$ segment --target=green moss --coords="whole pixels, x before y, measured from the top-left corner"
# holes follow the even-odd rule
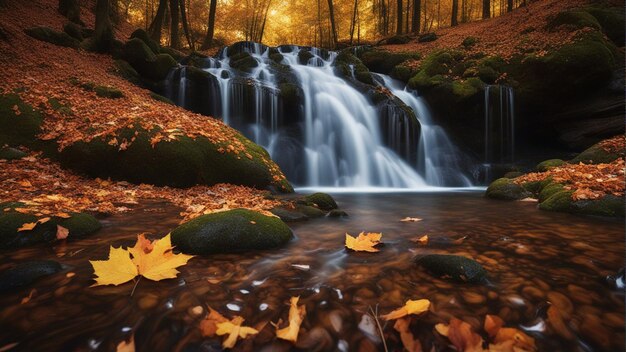
[[[371,71],[385,74],[389,74],[396,66],[401,64],[410,59],[419,59],[419,54],[407,52],[405,53],[397,53],[380,50],[370,50],[362,52],[359,58],[367,68]]]
[[[69,103],[62,102],[58,99],[54,98],[48,98],[48,103],[53,110],[60,113],[64,115],[70,116],[74,114]]]
[[[567,10],[569,11],[560,12],[548,21],[547,28],[553,30],[559,27],[564,25],[569,26],[575,29],[579,29],[583,28],[588,27],[595,29],[599,29],[601,28],[596,18],[589,13],[585,11],[581,10]]]
[[[141,71],[139,67],[147,63],[156,61],[156,55],[151,50],[141,39],[137,38],[133,38],[125,43],[122,48],[122,58],[128,62],[139,72]]]
[[[237,209],[223,212],[203,215],[183,224],[171,232],[172,242],[182,252],[193,254],[200,254],[227,253],[277,248],[287,243],[293,236],[292,232],[284,222],[275,217],[269,217],[253,211],[244,209]]]
[[[581,200],[573,203],[573,212],[581,214],[589,215],[613,217],[625,217],[625,201],[623,197],[618,197],[611,195],[607,195],[599,199],[593,200]]]
[[[132,33],[130,37],[131,39],[136,38],[137,38],[144,42],[150,49],[155,54],[161,53],[160,52],[160,47],[158,43],[150,38],[146,31],[142,29],[137,29]]]
[[[0,145],[4,145],[15,146],[20,145],[31,146],[36,142],[36,137],[41,131],[41,127],[43,120],[42,115],[30,105],[22,101],[20,97],[16,94],[4,94],[0,96]]]
[[[484,281],[487,277],[487,273],[479,263],[471,259],[462,256],[452,255],[431,254],[416,258],[417,264],[425,268],[431,273],[440,278],[448,278],[454,281],[460,282],[479,283]]]
[[[490,198],[506,200],[517,200],[526,198],[531,196],[533,194],[528,191],[523,187],[514,183],[510,179],[506,178],[501,178],[496,180],[490,184],[486,191],[486,196]]]
[[[170,55],[166,54],[158,54],[155,61],[146,65],[145,65],[144,69],[140,70],[139,72],[146,77],[153,80],[158,81],[165,79],[172,68],[174,68],[177,64],[176,60],[173,59]]]
[[[174,58],[176,60],[180,60],[185,57],[185,54],[175,49],[168,47],[161,47],[159,52],[163,54],[167,54]]]
[[[452,91],[454,95],[459,99],[457,100],[465,99],[473,96],[483,91],[485,84],[480,80],[476,78],[470,78],[464,81],[454,81],[452,84]]]
[[[244,72],[250,72],[258,66],[258,62],[249,53],[245,52],[241,52],[241,53],[233,55],[231,58],[230,65],[231,67]]]
[[[42,26],[30,28],[24,30],[26,34],[36,39],[43,41],[48,42],[52,44],[65,47],[69,47],[77,49],[80,45],[80,41],[72,37],[64,32],[57,32],[50,28]]]
[[[0,159],[7,160],[11,160],[20,159],[26,156],[28,154],[17,149],[8,147],[0,147]],[[1,206],[0,204],[0,209],[2,209]]]
[[[355,56],[348,51],[344,50],[338,54],[333,64],[338,72],[344,77],[351,77],[354,71],[354,78],[359,81],[363,83],[369,84],[373,84],[373,80],[368,68]]]
[[[623,156],[623,154],[613,153],[608,152],[604,149],[598,144],[596,144],[587,149],[578,155],[569,162],[575,164],[581,163],[592,164],[609,163]]]
[[[625,24],[624,7],[618,7],[605,8],[597,7],[591,7],[591,8],[584,9],[595,18],[602,28],[602,30],[614,43],[620,47],[623,47],[626,35],[624,30]]]
[[[311,218],[316,218],[325,216],[325,212],[315,207],[307,205],[302,204],[298,204],[296,207],[296,211],[297,211],[305,215],[306,217]]]
[[[568,190],[564,190],[555,192],[549,197],[539,204],[539,209],[550,211],[571,212],[573,208],[573,204],[572,196],[573,192]]]
[[[546,186],[540,191],[538,199],[540,203],[543,202],[549,198],[553,195],[564,190],[564,186],[562,184],[556,183],[550,183],[550,184]]]
[[[338,208],[337,204],[333,198],[329,195],[325,193],[318,192],[306,196],[305,199],[308,202],[315,204],[319,208],[323,210],[330,210]]]
[[[151,98],[155,99],[155,100],[163,102],[171,105],[175,105],[175,103],[166,97],[163,96],[155,93],[154,92],[150,92],[150,94]]]
[[[118,89],[114,87],[106,86],[97,86],[93,88],[97,96],[105,98],[114,99],[116,99],[124,97],[124,96],[123,92]]]
[[[82,213],[70,213],[71,217],[66,219],[59,218],[55,218],[56,223],[68,229],[70,238],[81,238],[91,234],[95,232],[101,228],[100,222],[94,217],[88,214]]]
[[[512,171],[508,172],[503,176],[504,178],[513,179],[523,175],[523,173],[518,171]]]
[[[462,41],[461,45],[467,49],[471,48],[472,47],[479,42],[478,38],[472,36],[468,36]]]
[[[391,70],[390,76],[401,81],[405,82],[405,83],[409,81],[411,77],[415,75],[415,70],[410,67],[406,66],[402,64],[398,64],[400,65],[395,66],[392,71]]]
[[[565,164],[566,162],[560,159],[550,159],[544,161],[540,163],[536,166],[536,170],[539,172],[544,172],[556,167],[559,167]]]
[[[134,84],[140,84],[140,77],[137,71],[126,61],[121,59],[114,61],[115,73],[119,76]]]

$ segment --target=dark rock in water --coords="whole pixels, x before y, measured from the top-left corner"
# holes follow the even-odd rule
[[[433,32],[429,33],[423,34],[418,37],[418,42],[430,42],[434,41],[439,38],[438,37],[435,32]]]
[[[435,275],[441,278],[449,278],[455,281],[459,282],[478,283],[483,281],[486,277],[487,273],[479,263],[471,259],[465,257],[454,255],[449,255],[431,254],[416,259],[416,263],[422,266]]]
[[[9,160],[21,159],[27,155],[26,153],[14,148],[7,147],[5,148],[0,148],[0,159]]]
[[[32,261],[20,263],[15,266],[0,273],[0,292],[4,292],[30,284],[42,277],[54,274],[62,270],[61,264],[55,261],[47,260],[42,260],[38,261]]]
[[[348,215],[345,211],[338,209],[332,209],[327,215],[327,217],[347,217]]]
[[[313,218],[322,217],[325,215],[325,212],[315,207],[301,204],[296,205],[296,211],[302,213],[309,218]]]
[[[236,209],[228,211],[203,215],[183,224],[171,232],[172,243],[180,250],[186,253],[197,254],[228,253],[277,248],[287,243],[293,236],[291,229],[280,219],[263,215],[257,212],[245,209]]]
[[[300,212],[283,208],[278,207],[271,210],[272,213],[280,218],[282,221],[287,222],[293,222],[304,221],[308,220],[308,217],[304,214]]]
[[[26,34],[36,39],[43,41],[48,42],[55,45],[66,47],[70,47],[76,49],[80,46],[80,41],[72,37],[68,34],[64,32],[58,32],[50,28],[43,26],[29,28],[24,30]]]
[[[329,195],[325,193],[317,192],[319,193],[315,193],[305,196],[305,200],[316,205],[319,208],[323,210],[330,210],[338,208],[337,204],[333,198]]]
[[[487,189],[486,196],[490,198],[508,200],[517,200],[526,198],[531,196],[532,194],[525,189],[520,185],[518,185],[512,182],[511,179],[505,178],[501,178],[491,183]]]

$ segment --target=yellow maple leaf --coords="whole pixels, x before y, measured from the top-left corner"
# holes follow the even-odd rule
[[[398,319],[411,314],[418,315],[429,310],[430,305],[430,301],[426,299],[421,299],[419,300],[408,300],[403,307],[397,309],[386,315],[381,316],[386,320],[393,320]]]
[[[21,226],[17,231],[19,232],[26,231],[30,231],[34,229],[37,225],[37,222],[33,222],[35,223],[26,223]]]
[[[299,297],[291,297],[290,301],[289,320],[289,325],[282,329],[277,329],[276,334],[278,338],[294,342],[295,343],[297,339],[300,327],[306,313],[306,307],[302,305],[298,307],[297,302],[298,304]]]
[[[175,278],[179,272],[175,268],[186,264],[193,256],[182,254],[173,254],[170,236],[169,234],[161,239],[151,242],[142,235],[139,235],[135,246],[127,249],[117,248],[111,247],[109,256],[109,260],[99,261],[90,261],[97,277],[95,286],[112,284],[117,285],[124,283],[131,280],[138,275],[154,281],[158,281],[169,278]]]
[[[222,344],[224,348],[233,348],[236,343],[238,338],[245,339],[249,335],[253,335],[259,333],[256,329],[249,327],[241,326],[244,320],[241,316],[235,316],[232,320],[224,322],[217,323],[217,329],[216,334],[220,336],[225,335],[229,336],[224,340]]]
[[[202,320],[199,327],[203,336],[208,337],[213,337],[217,330],[217,324],[229,321],[218,312],[210,307],[209,308],[210,311],[206,318]]]
[[[374,247],[379,244],[382,237],[382,233],[367,233],[361,232],[356,238],[346,233],[345,246],[349,249],[356,251],[377,252],[380,251]]]

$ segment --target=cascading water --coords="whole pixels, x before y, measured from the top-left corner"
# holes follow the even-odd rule
[[[485,87],[484,98],[484,165],[488,179],[489,178],[490,170],[494,164],[509,164],[515,162],[515,115],[514,92],[512,87],[501,85],[489,85]]]
[[[401,88],[387,76],[377,75],[377,80],[390,91],[384,103],[374,104],[368,91],[376,87],[356,82],[355,64],[349,64],[344,75],[339,74],[335,61],[337,53],[315,48],[288,46],[271,48],[255,43],[244,42],[225,48],[214,58],[205,58],[202,64],[205,77],[199,81],[197,68],[179,69],[170,75],[170,83],[166,95],[179,105],[220,118],[226,123],[242,132],[256,143],[265,147],[293,183],[301,186],[421,188],[429,186],[470,186],[471,182],[460,171],[454,155],[456,150],[441,128],[432,123],[427,108],[421,100],[410,92]]]

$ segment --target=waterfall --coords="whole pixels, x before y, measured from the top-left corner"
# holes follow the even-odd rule
[[[348,65],[348,72],[343,75],[339,73],[335,63],[338,53],[317,48],[293,46],[268,47],[257,43],[241,42],[225,48],[214,58],[206,58],[202,70],[206,76],[199,80],[191,69],[180,68],[170,74],[166,95],[175,102],[192,110],[220,118],[227,124],[239,130],[256,143],[264,147],[281,167],[290,181],[299,186],[316,187],[350,187],[421,188],[432,186],[471,186],[472,182],[461,172],[456,155],[457,151],[441,127],[433,123],[427,108],[421,99],[387,76],[373,75],[381,86],[392,93],[375,103],[370,93],[377,87],[357,82],[353,63]]]
[[[502,164],[515,162],[515,115],[514,92],[512,87],[501,85],[490,85],[485,88],[484,97],[484,163],[488,165],[496,163]]]

